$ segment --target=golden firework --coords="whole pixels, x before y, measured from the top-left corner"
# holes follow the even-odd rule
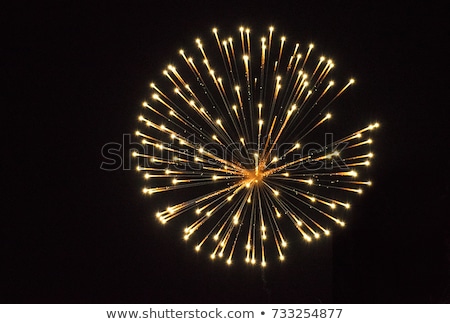
[[[319,132],[321,125],[331,119],[330,106],[355,81],[351,79],[336,91],[334,81],[328,80],[335,63],[326,57],[313,58],[313,43],[303,48],[299,43],[289,46],[285,36],[276,41],[273,27],[254,44],[249,29],[241,27],[236,43],[232,37],[221,39],[217,29],[213,29],[213,46],[208,46],[196,38],[198,53],[197,59],[180,50],[182,66],[178,68],[171,64],[163,72],[165,79],[164,89],[170,86],[174,91],[165,91],[152,82],[151,102],[143,102],[145,112],[138,118],[144,128],[136,132],[144,147],[143,151],[132,153],[139,160],[137,170],[143,173],[148,185],[142,191],[146,194],[175,192],[180,201],[155,215],[162,224],[183,215],[191,221],[182,234],[185,240],[194,240],[196,252],[206,245],[211,249],[211,259],[222,258],[229,264],[240,249],[246,262],[266,266],[268,251],[276,251],[280,260],[286,259],[283,252],[287,245],[286,232],[293,227],[307,242],[330,234],[330,223],[345,225],[339,214],[340,209],[348,209],[347,193],[361,194],[363,186],[371,186],[371,181],[358,180],[356,169],[368,166],[373,155],[367,148],[371,141],[364,136],[380,124],[375,123],[312,150],[308,137]]]

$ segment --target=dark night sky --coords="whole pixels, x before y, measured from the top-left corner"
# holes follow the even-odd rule
[[[2,233],[2,280],[0,294],[2,303],[267,303],[437,303],[450,302],[450,235],[448,207],[443,205],[449,200],[449,164],[445,154],[449,147],[446,78],[447,57],[443,51],[448,42],[448,21],[441,16],[445,9],[429,0],[425,5],[374,2],[314,1],[277,1],[272,4],[221,4],[210,1],[186,2],[168,1],[94,5],[63,1],[58,4],[17,4],[2,10],[2,58],[0,66],[4,80],[0,98],[3,111],[7,111],[3,168],[6,176]],[[355,113],[354,123],[378,120],[383,126],[375,136],[374,150],[377,154],[371,170],[374,186],[361,197],[357,197],[345,230],[336,230],[331,238],[309,246],[301,242],[289,251],[289,260],[282,265],[273,264],[264,271],[241,264],[228,268],[221,262],[212,262],[203,254],[196,255],[182,240],[177,226],[160,226],[153,218],[152,200],[140,193],[142,182],[135,172],[127,170],[108,172],[100,170],[102,146],[108,142],[120,142],[123,134],[132,133],[136,128],[141,102],[149,96],[148,84],[177,53],[178,48],[192,46],[196,36],[208,37],[213,26],[233,31],[242,24],[261,31],[272,25],[292,39],[302,42],[313,41],[339,64],[339,74],[355,76],[359,83],[346,97],[345,101]]]

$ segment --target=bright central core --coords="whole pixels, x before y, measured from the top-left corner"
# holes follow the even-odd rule
[[[254,169],[247,169],[247,171],[245,175],[246,182],[249,184],[251,183],[256,184],[260,184],[264,178],[266,175],[267,177],[267,172],[261,170],[262,165],[260,165],[260,166]]]
[[[263,172],[259,172],[256,170],[250,170],[247,176],[247,179],[250,181],[258,182],[262,180],[264,176]]]

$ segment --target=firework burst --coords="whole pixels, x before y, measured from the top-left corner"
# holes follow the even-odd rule
[[[269,254],[276,254],[280,260],[284,260],[289,236],[295,232],[308,241],[329,235],[332,222],[343,227],[342,210],[349,209],[348,194],[361,194],[364,186],[370,186],[372,182],[358,179],[357,169],[368,166],[373,155],[368,148],[372,140],[364,135],[378,127],[378,122],[338,139],[331,137],[322,145],[306,140],[318,134],[331,117],[329,110],[333,102],[354,83],[353,78],[339,87],[329,77],[334,65],[332,59],[313,56],[313,45],[288,44],[285,37],[276,38],[272,26],[264,36],[256,41],[252,38],[249,29],[240,28],[238,37],[222,39],[214,28],[210,46],[197,39],[196,59],[183,50],[179,51],[181,67],[170,65],[163,72],[165,85],[161,87],[151,83],[151,101],[143,103],[144,111],[139,120],[144,127],[135,134],[141,139],[144,151],[132,153],[138,160],[137,170],[143,173],[148,185],[143,190],[143,194],[165,193],[177,198],[179,202],[155,213],[158,220],[165,223],[182,215],[189,222],[182,234],[185,240],[194,241],[195,251],[208,248],[212,259],[222,258],[230,265],[235,254],[241,256],[247,263],[266,265]]]

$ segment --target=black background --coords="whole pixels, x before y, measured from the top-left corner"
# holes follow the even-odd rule
[[[81,4],[77,2],[62,1],[54,4],[30,4],[18,2],[2,9],[1,105],[3,113],[3,170],[2,255],[0,300],[4,303],[378,303],[449,303],[450,241],[448,203],[449,194],[447,69],[448,24],[443,5],[429,1],[422,5],[411,2],[402,3],[325,1],[284,1],[249,3],[202,1],[160,1]],[[301,241],[290,247],[288,261],[281,265],[274,261],[266,270],[237,263],[229,268],[221,262],[211,262],[205,254],[197,254],[180,237],[178,227],[159,225],[153,218],[152,200],[140,193],[142,181],[133,170],[103,171],[101,149],[108,142],[122,142],[122,135],[134,132],[141,104],[150,94],[148,85],[177,54],[179,47],[189,48],[197,36],[207,39],[213,26],[233,32],[242,24],[260,34],[273,24],[279,33],[304,43],[312,41],[338,63],[338,74],[355,76],[358,84],[346,96],[345,102],[354,113],[352,124],[359,126],[371,121],[379,121],[382,126],[374,137],[376,155],[371,172],[374,185],[362,196],[354,200],[352,215],[344,230],[336,230],[331,238],[308,245]],[[125,155],[130,147],[123,146]]]

